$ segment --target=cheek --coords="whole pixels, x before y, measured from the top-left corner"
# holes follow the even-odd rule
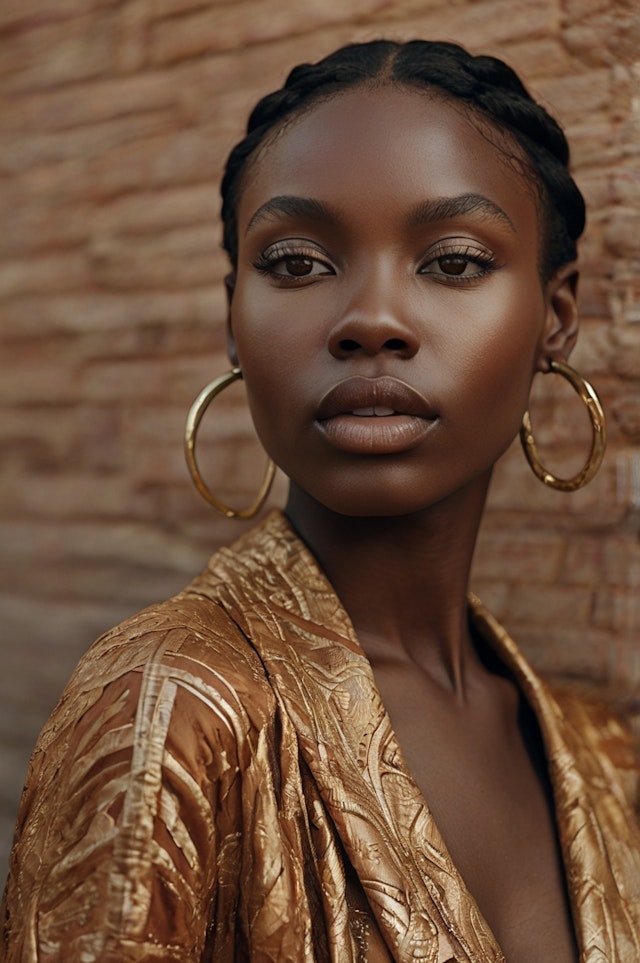
[[[274,297],[263,285],[257,285],[251,278],[243,280],[240,276],[231,311],[231,325],[242,369],[247,372],[252,371],[258,374],[264,369],[287,371],[295,361],[302,363],[305,332],[303,325],[299,323],[295,304],[286,303],[281,305],[280,298]]]
[[[511,371],[515,377],[519,372],[530,378],[533,374],[540,340],[544,327],[546,312],[544,297],[538,283],[528,283],[525,272],[514,272],[505,276],[503,282],[492,287],[485,298],[479,298],[473,303],[473,313],[467,320],[463,349],[468,364],[472,367],[480,366],[501,371]]]
[[[271,457],[280,464],[281,460],[279,436],[289,437],[293,431],[292,415],[297,409],[296,399],[300,393],[298,382],[305,365],[301,358],[300,342],[286,323],[260,315],[255,321],[239,304],[232,313],[232,329],[237,353],[238,363],[242,371],[251,415],[260,441]]]
[[[519,427],[522,415],[527,407],[531,383],[536,369],[540,338],[544,321],[544,307],[540,294],[533,291],[527,292],[530,307],[522,296],[502,303],[500,313],[494,313],[490,307],[468,320],[466,330],[455,339],[454,332],[449,332],[441,357],[448,373],[456,416],[474,425],[478,431],[483,424],[486,431],[494,430],[505,436],[513,436]]]

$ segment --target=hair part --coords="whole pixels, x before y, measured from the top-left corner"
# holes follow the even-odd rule
[[[561,127],[549,113],[533,99],[516,73],[507,64],[495,57],[472,55],[460,45],[447,42],[415,40],[403,43],[379,40],[344,46],[315,64],[301,64],[291,70],[282,88],[261,98],[250,114],[245,137],[229,154],[221,186],[223,231],[223,245],[235,269],[238,254],[237,209],[245,175],[256,152],[285,121],[296,117],[317,104],[358,86],[393,85],[433,92],[458,103],[502,134],[510,136],[520,149],[523,160],[534,176],[541,215],[540,275],[544,282],[560,267],[577,257],[576,244],[585,227],[585,207],[583,197],[569,172],[569,146]],[[503,140],[495,146],[506,153]]]

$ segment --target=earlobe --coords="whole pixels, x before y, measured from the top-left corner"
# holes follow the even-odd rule
[[[231,313],[236,280],[236,275],[234,270],[225,276],[224,281],[227,299],[226,339],[227,345],[227,354],[233,366],[238,366],[238,361],[237,350],[233,333]]]
[[[558,269],[546,285],[547,316],[539,353],[538,370],[547,372],[550,360],[567,361],[575,344],[579,325],[577,301],[577,291],[579,274],[575,262],[570,262]]]

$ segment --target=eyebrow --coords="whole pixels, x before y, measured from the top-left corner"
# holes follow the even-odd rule
[[[484,195],[476,193],[467,193],[451,197],[438,198],[420,203],[414,211],[410,219],[411,225],[416,226],[427,223],[449,220],[461,215],[474,214],[480,214],[485,219],[498,221],[508,226],[512,232],[516,233],[512,220],[502,208],[489,198]]]
[[[337,216],[328,205],[318,200],[292,195],[280,195],[270,199],[259,207],[252,216],[247,226],[246,233],[262,220],[282,214],[292,217],[306,218],[327,223],[337,221]]]
[[[458,216],[470,214],[479,214],[485,219],[497,221],[507,225],[513,233],[516,233],[513,223],[507,213],[493,201],[484,195],[476,193],[467,193],[450,197],[436,198],[419,203],[412,212],[409,221],[411,227],[435,222],[450,220]],[[261,221],[283,214],[290,217],[306,218],[327,223],[335,223],[340,216],[328,205],[318,200],[294,195],[279,195],[268,200],[255,211],[246,227],[246,234]]]

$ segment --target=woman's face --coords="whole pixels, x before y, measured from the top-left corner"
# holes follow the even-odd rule
[[[232,348],[242,369],[256,429],[266,450],[294,483],[331,510],[353,515],[394,515],[422,510],[467,486],[486,484],[489,471],[518,431],[534,371],[544,363],[545,339],[557,325],[551,295],[542,288],[538,269],[539,233],[534,191],[519,172],[463,112],[437,96],[392,86],[375,89],[357,88],[319,104],[283,126],[253,162],[240,199],[238,213],[239,259],[230,312]]]

